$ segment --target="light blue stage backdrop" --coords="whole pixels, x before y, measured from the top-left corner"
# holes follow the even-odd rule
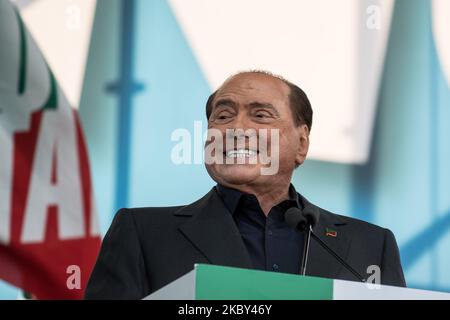
[[[162,0],[99,0],[80,110],[82,122],[88,142],[97,205],[103,233],[107,230],[117,209],[126,206],[167,206],[190,203],[205,194],[214,184],[202,165],[174,165],[170,159],[171,151],[175,143],[169,138],[175,128],[185,128],[194,133],[194,120],[202,121],[205,130],[204,104],[211,90],[167,2]],[[343,165],[309,160],[296,171],[293,182],[299,191],[317,205],[335,212],[369,221],[391,229],[397,237],[407,281],[410,287],[450,291],[450,158],[450,90],[444,78],[436,53],[431,27],[430,0],[396,0],[388,51],[380,92],[370,160],[366,165]],[[0,297],[15,298],[16,291],[3,285],[0,289]]]

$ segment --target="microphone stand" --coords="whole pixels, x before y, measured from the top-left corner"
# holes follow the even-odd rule
[[[305,236],[305,240],[302,257],[301,269],[300,274],[305,276],[306,274],[306,269],[308,257],[310,242],[312,231],[312,227],[309,223],[308,226],[308,230]]]
[[[308,224],[308,231],[305,235],[305,241],[302,260],[301,269],[301,274],[306,276],[306,269],[308,257],[310,242],[310,238],[314,238],[317,243],[323,248],[339,262],[349,271],[361,282],[365,283],[367,281],[359,273],[348,264],[339,256],[324,242],[313,232],[311,224]]]

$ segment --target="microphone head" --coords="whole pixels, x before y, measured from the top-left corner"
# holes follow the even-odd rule
[[[303,214],[308,223],[309,224],[310,224],[313,229],[317,223],[318,223],[320,215],[320,213],[317,207],[311,205],[307,205],[303,210]]]
[[[290,207],[285,213],[285,220],[287,224],[293,228],[298,230],[298,231],[302,232],[306,230],[308,226],[308,222],[301,210],[295,207]]]

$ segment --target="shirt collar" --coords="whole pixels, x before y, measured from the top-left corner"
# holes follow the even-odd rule
[[[216,189],[218,193],[224,202],[225,205],[230,212],[230,213],[234,214],[237,208],[242,197],[245,196],[255,197],[254,195],[248,194],[232,188],[226,187],[220,184],[216,184]],[[301,209],[303,208],[300,197],[292,184],[290,184],[289,191],[289,199],[280,203],[284,203],[286,201],[290,202],[292,201],[294,206]]]

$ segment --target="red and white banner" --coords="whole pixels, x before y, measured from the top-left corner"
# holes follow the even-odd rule
[[[0,0],[0,278],[32,294],[39,299],[55,298],[59,299],[82,298],[87,281],[97,256],[101,241],[93,200],[93,194],[86,146],[77,113],[71,106],[58,86],[54,77],[35,42],[27,31],[18,13],[7,0]]]

